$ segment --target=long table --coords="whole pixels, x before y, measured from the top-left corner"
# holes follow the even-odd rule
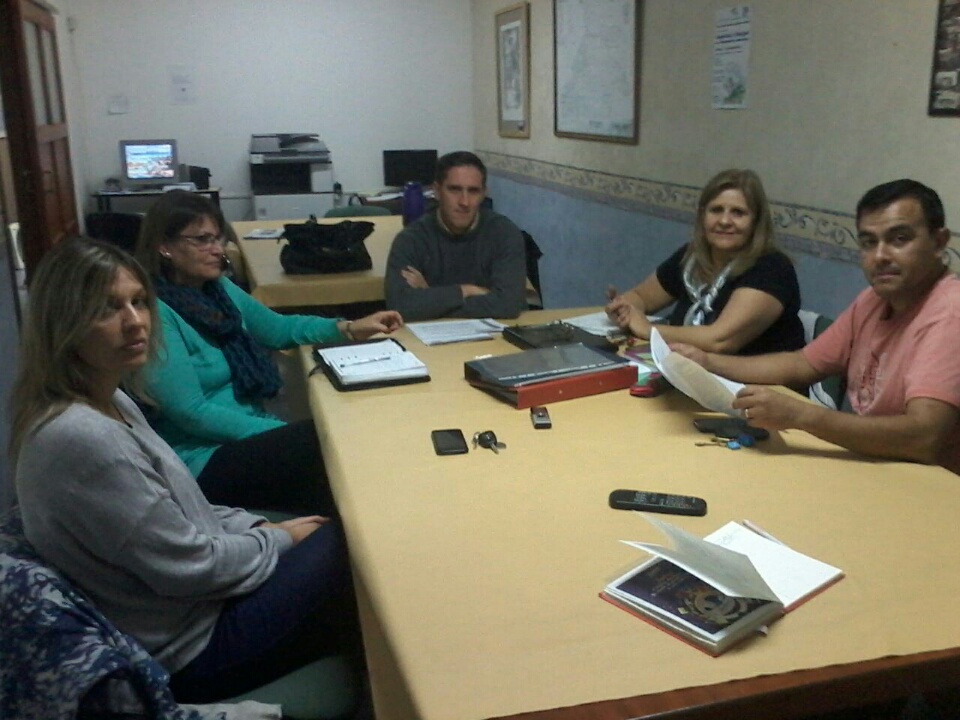
[[[371,216],[352,218],[326,218],[318,221],[325,224],[335,224],[346,219],[373,222],[375,231],[364,241],[373,263],[369,271],[346,273],[306,275],[286,275],[280,263],[280,250],[285,241],[261,239],[244,239],[244,235],[255,229],[282,228],[284,224],[304,220],[269,220],[234,222],[233,227],[238,236],[240,252],[251,294],[267,306],[273,308],[334,305],[384,300],[383,280],[385,275],[387,256],[393,240],[402,228],[402,218],[398,216]]]
[[[430,383],[339,394],[320,373],[309,378],[309,396],[328,471],[347,532],[360,602],[378,719],[475,720],[482,718],[594,719],[650,717],[669,712],[671,718],[792,718],[899,697],[960,682],[960,619],[954,605],[960,591],[960,527],[960,478],[940,468],[863,458],[799,431],[777,433],[756,447],[738,451],[694,445],[701,438],[690,422],[704,413],[675,390],[653,399],[636,398],[623,391],[549,405],[553,430],[533,430],[527,411],[517,411],[464,382],[462,364],[476,355],[517,351],[502,340],[426,348],[405,329],[396,336],[429,365]],[[701,495],[710,505],[704,518],[671,517],[671,521],[702,537],[732,519],[751,519],[796,549],[842,568],[847,577],[774,624],[768,637],[756,637],[714,659],[598,598],[605,583],[646,557],[619,540],[664,541],[636,514],[608,509],[607,494],[618,487]],[[507,447],[498,454],[480,448],[460,456],[436,457],[430,443],[430,429],[459,427],[468,436],[492,428]],[[526,313],[520,322],[537,322],[584,311]],[[306,347],[300,354],[307,368],[314,366]]]

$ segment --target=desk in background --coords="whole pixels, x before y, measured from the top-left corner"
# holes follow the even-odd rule
[[[778,434],[754,448],[737,451],[693,445],[701,437],[690,424],[698,408],[675,390],[653,399],[635,398],[623,391],[549,405],[554,429],[533,430],[527,411],[518,411],[465,383],[462,362],[481,354],[515,352],[504,340],[426,347],[404,329],[397,338],[430,366],[431,383],[338,394],[321,374],[308,379],[309,394],[328,473],[346,529],[361,608],[377,714],[379,719],[472,720],[509,717],[568,720],[646,717],[673,711],[672,719],[790,718],[899,697],[960,681],[960,620],[954,608],[960,589],[959,480],[942,468],[867,460],[796,430]],[[847,577],[773,625],[770,631],[715,659],[597,598],[605,582],[647,557],[619,540],[665,541],[636,514],[608,509],[607,493],[621,487],[701,495],[710,503],[707,517],[670,520],[701,537],[732,519],[750,518],[796,549],[842,568]],[[461,456],[436,457],[430,442],[430,429],[460,427],[467,437],[491,428],[508,447],[499,454],[480,449]],[[540,322],[583,311],[526,313],[521,322]],[[300,357],[312,368],[308,347]]]
[[[357,221],[373,222],[375,230],[364,242],[373,262],[371,270],[360,272],[307,275],[287,275],[281,266],[279,256],[284,240],[244,240],[244,235],[257,228],[282,228],[285,223],[301,222],[305,220],[288,220],[240,222],[231,223],[239,238],[240,252],[251,294],[264,304],[274,309],[309,306],[342,305],[353,303],[379,301],[385,299],[383,286],[387,257],[392,241],[402,228],[402,218],[398,216],[355,217]],[[319,219],[320,223],[335,224],[348,218]]]
[[[159,187],[155,189],[138,191],[100,191],[92,193],[97,203],[97,212],[112,212],[112,204],[114,200],[131,198],[145,198],[156,197],[161,195],[165,192]],[[202,195],[207,195],[218,207],[220,202],[220,192],[221,188],[217,187],[190,191]]]

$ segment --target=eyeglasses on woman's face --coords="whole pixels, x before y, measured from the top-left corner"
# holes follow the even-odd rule
[[[185,241],[195,248],[200,249],[209,249],[216,246],[223,247],[226,243],[226,238],[224,234],[203,233],[194,235],[180,234],[178,238]]]

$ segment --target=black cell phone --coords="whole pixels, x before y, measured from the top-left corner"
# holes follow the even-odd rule
[[[747,434],[757,440],[766,440],[769,436],[769,432],[764,429],[750,426],[745,419],[737,418],[700,418],[693,420],[694,427],[699,431],[705,433],[711,433],[718,437],[732,439],[736,438],[743,434]]]
[[[552,426],[552,422],[546,407],[542,406],[535,406],[530,408],[531,421],[535,429],[550,429]]]
[[[468,452],[468,447],[464,435],[460,429],[444,429],[440,430],[432,430],[431,437],[435,451],[437,455],[447,455],[464,454]]]
[[[612,492],[609,497],[609,506],[614,509],[643,511],[677,515],[702,516],[707,513],[707,505],[705,500],[698,497],[637,490],[620,489]]]

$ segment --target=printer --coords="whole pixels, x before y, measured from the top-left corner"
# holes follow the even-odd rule
[[[313,214],[319,217],[334,206],[334,170],[330,151],[317,134],[302,133],[252,134],[250,144],[250,176],[255,219],[303,219]]]

